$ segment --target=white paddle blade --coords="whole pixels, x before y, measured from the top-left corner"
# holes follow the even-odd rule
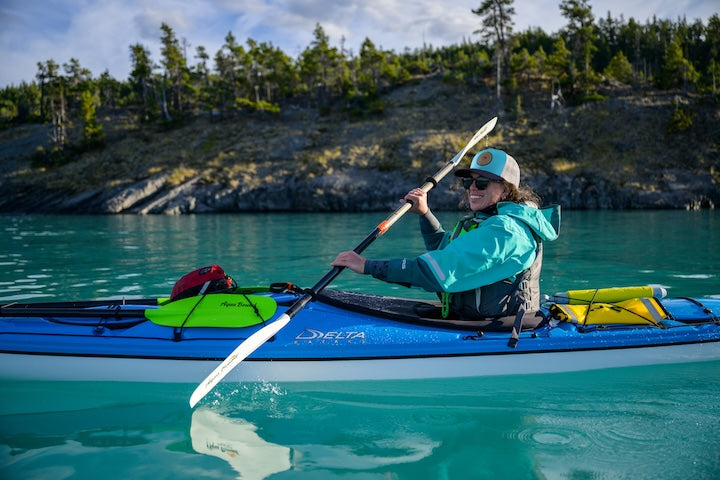
[[[468,145],[469,145],[468,149],[475,145],[478,141],[488,135],[495,128],[498,118],[494,117],[483,125],[473,137],[470,141]]]
[[[497,117],[495,117],[489,121],[481,127],[466,145],[451,161],[455,165],[457,165],[467,152],[478,143],[481,139],[485,137],[493,130],[496,125],[497,121]]]
[[[203,398],[231,371],[242,361],[284,327],[292,319],[287,314],[283,314],[275,321],[265,326],[253,334],[244,341],[201,383],[200,383],[191,396],[189,402],[191,409]]]

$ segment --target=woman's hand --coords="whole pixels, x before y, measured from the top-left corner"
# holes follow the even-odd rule
[[[355,272],[355,273],[364,274],[365,258],[353,251],[346,251],[338,254],[335,260],[331,264],[332,266],[345,267],[349,268]]]
[[[400,202],[410,202],[412,205],[409,211],[416,214],[421,215],[425,215],[429,210],[427,202],[427,192],[419,188],[415,188],[408,192],[408,193]]]

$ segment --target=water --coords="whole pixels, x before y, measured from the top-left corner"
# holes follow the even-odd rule
[[[483,379],[317,384],[222,384],[193,411],[186,404],[195,385],[17,382],[0,382],[0,479],[170,478],[417,479],[546,478],[550,479],[681,478],[713,479],[720,477],[720,366],[718,362],[578,373]],[[282,280],[310,287],[325,273],[338,250],[353,248],[383,218],[383,214],[305,214],[301,215],[223,215],[176,217],[71,217],[5,216],[0,239],[0,302],[16,301],[166,296],[179,276],[202,265],[219,262],[242,285],[265,285]],[[571,288],[659,283],[676,296],[720,295],[720,212],[566,212],[560,240],[547,245],[542,288],[544,294]],[[365,251],[373,259],[422,253],[415,217],[407,216]],[[422,298],[429,295],[343,271],[332,287]],[[448,227],[457,214],[441,214]]]
[[[243,215],[171,216],[91,216],[69,217],[33,216],[3,217],[0,239],[0,301],[76,299],[167,296],[176,280],[185,273],[201,266],[218,263],[242,285],[267,285],[273,282],[291,282],[304,287],[311,287],[325,274],[338,251],[354,248],[384,218],[384,214],[248,214]],[[632,212],[564,212],[560,239],[546,245],[541,287],[544,293],[580,288],[658,283],[667,287],[672,295],[720,295],[720,211],[668,211]],[[406,215],[383,236],[376,240],[364,253],[373,259],[417,255],[423,253],[423,244],[418,232],[415,215]],[[337,277],[331,287],[427,298],[427,293],[382,283],[368,277],[346,272]],[[451,228],[458,213],[444,212],[439,216],[447,228]]]

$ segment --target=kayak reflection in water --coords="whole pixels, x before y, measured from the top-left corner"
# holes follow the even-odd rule
[[[539,281],[542,259],[542,242],[557,239],[560,220],[559,205],[539,209],[540,199],[529,187],[520,185],[520,169],[515,159],[502,150],[485,149],[474,156],[469,169],[456,170],[455,175],[461,179],[466,190],[471,213],[459,221],[451,231],[445,231],[428,206],[427,193],[419,188],[409,191],[402,201],[412,203],[410,211],[419,215],[420,229],[428,252],[418,257],[377,260],[368,259],[352,251],[341,252],[332,263],[333,266],[346,267],[357,273],[370,275],[382,281],[421,288],[439,294],[443,305],[443,317],[470,319],[507,316],[539,309],[540,302]]]

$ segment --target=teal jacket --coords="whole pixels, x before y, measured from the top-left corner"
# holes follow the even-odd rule
[[[476,211],[470,218],[481,220],[478,227],[467,232],[450,241],[451,232],[446,232],[431,212],[420,218],[421,229],[428,252],[418,257],[387,260],[366,260],[365,272],[387,282],[419,287],[431,292],[445,292],[454,293],[472,290],[507,279],[513,279],[517,274],[530,267],[535,259],[537,248],[536,237],[543,241],[551,241],[557,238],[559,227],[559,210],[557,206],[540,209],[527,205],[501,201],[497,206],[497,214],[492,215]]]

